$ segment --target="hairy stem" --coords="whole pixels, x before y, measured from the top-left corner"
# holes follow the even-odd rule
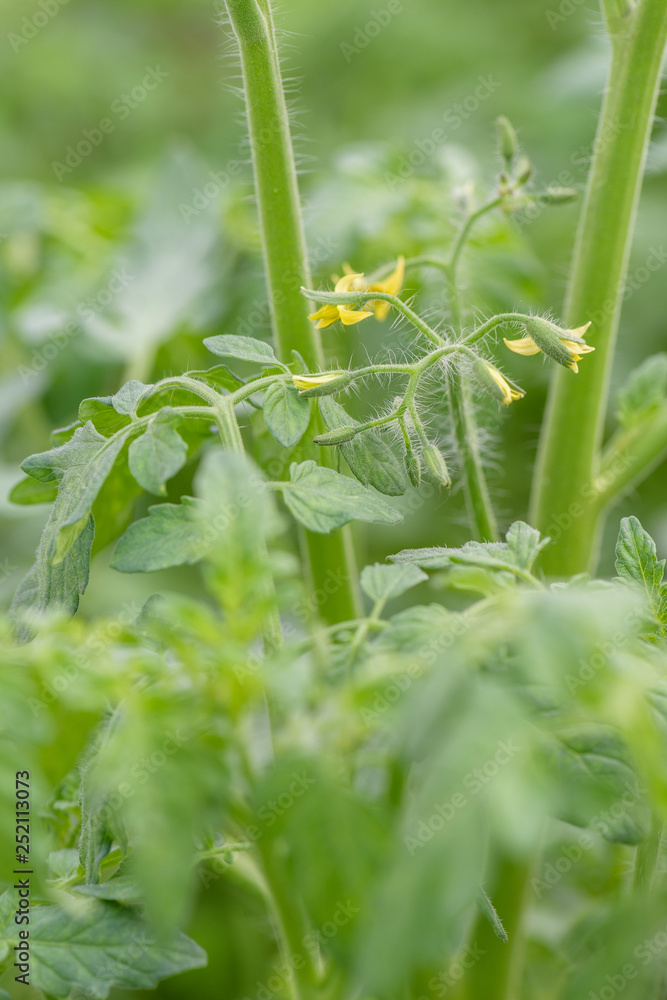
[[[566,371],[557,371],[553,377],[541,439],[533,487],[532,522],[547,535],[555,518],[563,518],[596,478],[616,336],[644,166],[656,104],[667,31],[667,4],[662,0],[640,0],[631,11],[607,0],[603,3],[613,34],[611,67],[576,241],[565,311],[566,326],[573,327],[591,320],[590,342],[597,348],[575,380]],[[571,527],[561,530],[559,540],[544,553],[543,568],[552,575],[568,575],[594,568],[603,516],[597,505],[587,505],[581,516],[570,517]]]
[[[293,350],[298,351],[310,367],[322,368],[323,356],[320,338],[308,318],[309,307],[298,289],[310,283],[307,252],[288,116],[276,48],[270,0],[227,0],[227,8],[240,48],[266,275],[272,312],[272,321],[277,353],[287,363]],[[323,590],[328,596],[318,610],[329,622],[357,616],[360,605],[349,529],[345,528],[327,537],[306,533],[304,548],[308,559],[308,574],[316,590]],[[328,588],[332,576],[339,582],[332,595]],[[328,463],[333,458],[323,453],[321,460]]]

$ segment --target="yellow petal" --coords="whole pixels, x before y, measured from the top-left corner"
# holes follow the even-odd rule
[[[502,401],[504,405],[508,405],[512,402],[520,399],[524,397],[525,393],[516,389],[509,384],[500,371],[490,364],[486,363],[486,366],[490,374],[502,392]]]
[[[584,337],[591,324],[591,320],[583,326],[566,331],[575,337],[580,338]]]
[[[376,300],[372,303],[375,317],[379,321],[384,321],[389,312],[391,304],[388,302],[380,300]]]
[[[347,292],[355,289],[355,282],[359,279],[363,279],[364,277],[363,273],[350,272],[345,274],[342,278],[337,281],[335,287],[335,293]],[[356,290],[363,290],[364,286],[363,281],[360,288],[357,282]]]
[[[319,329],[325,328],[335,323],[338,319],[338,311],[335,305],[323,305],[317,312],[309,315],[309,319],[313,321],[318,320],[317,327]]]
[[[403,284],[405,272],[405,258],[399,255],[396,268],[387,278],[382,281],[374,282],[368,286],[370,291],[377,291],[395,295],[399,292]]]
[[[351,309],[344,306],[338,306],[337,308],[341,322],[345,325],[353,325],[373,315],[370,311]]]
[[[566,348],[575,356],[575,360],[579,360],[580,356],[592,352],[596,349],[589,345],[561,338],[561,341]],[[571,333],[575,331],[567,331]]]
[[[513,352],[521,355],[530,356],[540,353],[540,349],[529,335],[516,340],[508,340],[504,338],[505,345]]]

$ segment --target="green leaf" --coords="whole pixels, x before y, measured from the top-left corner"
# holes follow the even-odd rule
[[[405,550],[391,557],[392,562],[399,564],[409,562],[415,563],[427,569],[449,569],[457,565],[463,565],[483,568],[499,572],[509,572],[520,576],[523,572],[529,572],[538,554],[549,542],[548,538],[541,539],[538,532],[523,522],[515,522],[508,531],[505,542],[482,543],[475,541],[468,542],[459,549],[439,547]]]
[[[275,439],[285,447],[290,448],[297,444],[307,429],[310,419],[310,406],[307,399],[301,398],[298,392],[293,386],[277,381],[268,387],[264,395],[263,408],[264,418],[268,429]]]
[[[667,627],[667,586],[663,584],[665,560],[658,560],[655,543],[635,516],[622,518],[616,546],[616,569],[621,580],[625,583],[638,586],[645,593],[652,615],[660,624]]]
[[[550,538],[541,538],[540,532],[522,521],[516,521],[511,525],[506,534],[506,542],[509,552],[517,566],[526,570],[530,571],[540,551],[549,544]]]
[[[403,465],[379,434],[371,430],[355,436],[353,440],[340,446],[340,450],[352,472],[363,485],[371,486],[386,495],[393,496],[403,495],[407,487]],[[332,430],[344,426],[358,426],[359,422],[353,419],[342,406],[329,397],[323,397],[318,400],[320,411],[328,429]]]
[[[577,826],[590,825],[606,839],[612,842],[635,845],[644,840],[650,830],[650,810],[627,752],[618,732],[610,727],[598,725],[583,725],[556,729],[552,732],[553,742],[545,748],[548,760],[556,770],[567,799],[558,811],[559,817]]]
[[[477,886],[475,890],[475,900],[480,910],[488,920],[498,938],[506,944],[508,943],[508,937],[501,920],[491,900],[481,887]]]
[[[363,591],[375,602],[385,602],[402,594],[413,587],[428,579],[428,576],[415,565],[410,563],[391,565],[377,563],[365,567],[361,574],[360,581]]]
[[[89,421],[93,423],[96,429],[107,436],[114,433],[129,423],[129,418],[137,409],[143,397],[148,396],[154,387],[150,384],[144,384],[136,380],[130,380],[121,387],[115,395],[100,397],[93,397],[83,400],[79,407],[79,418],[82,423]]]
[[[57,494],[57,484],[40,483],[31,477],[27,477],[15,485],[9,493],[9,500],[15,504],[26,505],[30,505],[53,502]]]
[[[314,461],[310,460],[299,464],[292,463],[290,470],[290,481],[276,484],[283,492],[284,501],[293,516],[309,530],[320,533],[328,533],[354,519],[391,524],[401,520],[401,515],[377,494],[353,480],[330,469],[319,467]]]
[[[667,399],[667,354],[661,353],[648,358],[632,372],[619,394],[617,404],[617,416],[620,424],[625,428],[629,428],[639,422]]]
[[[30,984],[57,998],[66,998],[75,989],[106,999],[112,986],[124,989],[154,989],[163,978],[206,965],[206,953],[192,940],[179,932],[170,940],[158,942],[147,923],[133,910],[115,903],[98,900],[81,901],[80,907],[66,909],[53,905],[38,905],[31,908],[30,939]],[[0,940],[13,948],[18,939],[18,928],[10,920],[0,931]]]
[[[217,388],[223,388],[233,392],[241,386],[245,384],[244,380],[232,373],[228,367],[223,365],[219,365],[208,369],[202,370],[193,370],[185,373],[188,377],[200,380]]]
[[[23,640],[30,636],[30,626],[24,619],[26,613],[37,614],[44,613],[52,609],[61,608],[71,615],[78,609],[79,599],[87,585],[89,576],[90,556],[94,534],[94,520],[90,515],[83,529],[78,535],[66,554],[54,565],[52,561],[51,542],[56,522],[52,519],[48,522],[38,548],[35,562],[17,589],[10,608],[10,616],[19,626],[19,635]]]
[[[188,450],[187,445],[176,430],[176,426],[182,422],[182,418],[178,412],[169,407],[164,407],[150,421],[144,433],[131,444],[129,450],[129,467],[132,474],[139,484],[150,493],[166,495],[165,482],[176,474],[186,462]]]
[[[254,338],[237,335],[219,335],[204,339],[204,346],[212,353],[219,356],[229,357],[270,367],[276,366],[283,367],[277,359],[271,346],[267,343]]]
[[[105,900],[114,901],[129,904],[135,904],[141,902],[141,894],[134,878],[126,876],[116,876],[104,882],[78,885],[74,887],[72,891],[79,894]]]
[[[115,549],[111,564],[114,569],[126,573],[155,571],[174,566],[193,564],[201,560],[206,550],[207,543],[204,523],[199,515],[197,501],[184,496],[180,505],[164,504],[149,507],[149,516],[133,523],[121,537]]]

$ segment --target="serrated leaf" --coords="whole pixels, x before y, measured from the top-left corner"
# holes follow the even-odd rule
[[[644,362],[631,372],[626,383],[619,393],[617,404],[617,414],[619,422],[623,427],[628,428],[639,422],[667,399],[667,354],[661,353],[648,358]]]
[[[80,990],[100,998],[107,998],[112,986],[124,989],[154,989],[163,978],[206,965],[206,953],[193,941],[179,932],[170,941],[158,942],[147,924],[135,911],[115,903],[97,900],[82,901],[79,912],[66,910],[54,905],[38,905],[31,908],[30,939],[30,984],[57,998],[66,998],[74,990]],[[18,928],[9,923],[1,937],[12,947],[17,943]]]
[[[166,492],[165,482],[176,474],[183,466],[187,459],[188,447],[175,427],[182,422],[182,418],[178,412],[169,407],[164,407],[150,421],[144,433],[131,443],[129,450],[129,468],[136,481],[149,492],[163,496]]]
[[[550,538],[542,538],[539,531],[522,521],[516,521],[511,525],[506,534],[506,543],[516,565],[529,571],[532,567],[540,551],[550,543]]]
[[[551,765],[557,769],[561,783],[567,792],[567,804],[559,810],[560,817],[574,825],[586,826],[590,823],[606,840],[635,846],[648,836],[651,820],[649,807],[645,800],[627,752],[617,732],[609,727],[584,725],[554,730],[553,741],[545,750]]]
[[[218,356],[229,357],[266,366],[281,366],[272,348],[268,343],[254,338],[237,335],[220,335],[207,338],[203,341],[205,347],[212,353]]]
[[[506,542],[481,543],[476,541],[468,542],[460,548],[437,547],[420,549],[408,549],[390,557],[393,562],[399,564],[409,562],[415,563],[427,569],[448,569],[456,565],[472,566],[499,572],[511,573],[519,576],[529,571],[540,550],[549,543],[549,539],[541,539],[539,533],[523,522],[515,522],[507,532]]]
[[[141,900],[141,893],[134,879],[126,875],[120,875],[111,878],[104,882],[78,885],[73,887],[72,891],[78,894],[104,900],[113,901],[129,904],[138,904]]]
[[[193,498],[183,497],[181,504],[163,504],[150,507],[147,517],[133,523],[118,541],[111,563],[111,567],[121,572],[149,572],[176,566],[196,563],[203,557],[207,546],[205,529],[197,508],[197,503]]]
[[[54,565],[49,554],[54,529],[51,521],[47,524],[36,554],[36,560],[17,589],[10,608],[10,617],[19,624],[19,637],[26,640],[31,634],[29,625],[24,622],[24,615],[44,613],[52,609],[61,608],[71,615],[78,609],[79,600],[88,583],[91,550],[94,536],[94,520],[90,515],[85,526],[63,558]]]
[[[408,563],[397,565],[389,565],[377,563],[365,567],[361,573],[360,582],[363,590],[371,600],[383,603],[404,593],[411,588],[428,579],[427,575],[414,564]]]
[[[244,380],[232,373],[228,367],[224,365],[219,365],[208,369],[202,370],[193,370],[185,373],[188,377],[200,380],[216,387],[224,388],[232,392],[245,384]]]
[[[402,516],[376,493],[353,480],[330,469],[319,467],[314,461],[310,460],[299,464],[292,463],[290,470],[290,482],[279,483],[287,507],[297,520],[310,530],[320,533],[327,533],[355,519],[384,523],[396,523]]]
[[[294,387],[284,382],[275,382],[267,388],[264,394],[263,409],[264,418],[268,429],[275,439],[284,447],[291,448],[300,441],[308,426],[310,419],[310,406],[308,400],[301,397]]]
[[[131,380],[126,383],[113,395],[101,397],[93,397],[83,400],[79,407],[79,418],[82,423],[91,421],[97,430],[108,436],[128,424],[130,415],[136,411],[143,397],[148,396],[153,388],[153,384],[144,384],[136,380]]]
[[[380,650],[392,650],[404,652],[418,651],[431,642],[437,642],[441,637],[452,636],[452,625],[458,618],[441,605],[433,604],[424,606],[418,605],[404,610],[391,617],[387,628],[382,631],[374,644]]]
[[[403,465],[380,435],[373,431],[368,431],[339,446],[342,454],[354,475],[363,485],[371,486],[386,495],[395,496],[404,494],[407,486]],[[330,397],[323,397],[318,400],[319,407],[328,430],[350,425],[357,426],[359,422],[354,420],[343,407]]]
[[[640,587],[645,594],[654,618],[663,625],[667,625],[667,588],[663,583],[665,560],[658,560],[655,543],[635,516],[622,518],[616,546],[616,569],[622,581]]]
[[[15,504],[24,505],[30,505],[53,502],[57,494],[57,484],[41,483],[31,477],[27,477],[15,485],[9,493],[9,500]]]

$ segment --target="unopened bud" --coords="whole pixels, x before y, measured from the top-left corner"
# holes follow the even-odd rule
[[[422,452],[422,456],[428,470],[436,482],[446,487],[451,486],[451,479],[444,457],[438,448],[434,444],[424,445]]]
[[[505,116],[500,116],[496,121],[497,126],[498,148],[501,155],[509,168],[518,151],[518,142],[515,130],[509,121]]]
[[[572,354],[562,342],[562,338],[567,336],[568,331],[562,329],[552,322],[537,316],[527,318],[523,321],[527,331],[537,347],[545,354],[561,365],[568,368],[572,367],[573,359]]]
[[[541,203],[549,205],[556,205],[565,204],[574,200],[578,197],[577,189],[561,187],[552,187],[538,194],[537,198]]]
[[[415,488],[419,488],[421,481],[421,464],[418,456],[414,451],[410,443],[406,441],[405,465],[406,471],[411,485]]]
[[[313,442],[321,446],[328,446],[345,444],[354,438],[358,430],[353,425],[346,425],[331,430],[315,437]]]
[[[518,162],[516,170],[516,180],[517,186],[524,186],[530,178],[533,172],[533,167],[530,161],[526,156],[521,156]]]
[[[352,380],[350,372],[341,371],[324,373],[317,375],[293,375],[293,382],[302,397],[317,397],[330,395],[341,391],[348,387]]]

